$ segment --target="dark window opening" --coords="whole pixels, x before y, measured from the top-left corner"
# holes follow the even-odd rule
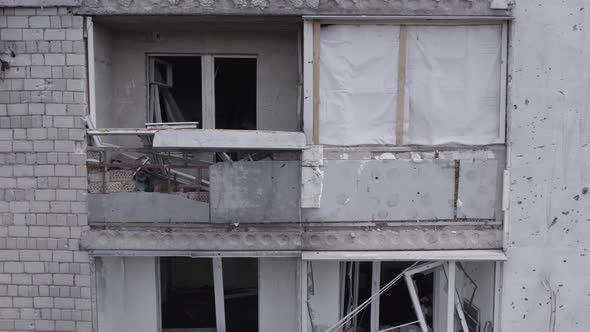
[[[247,258],[227,258],[222,260],[223,268],[223,281],[225,304],[226,332],[258,332],[258,264],[257,259]]]
[[[202,88],[201,65],[201,57],[195,56],[173,56],[169,57],[160,57],[156,58],[163,61],[172,67],[172,78],[171,87],[163,86],[158,86],[158,97],[162,122],[199,122],[199,127],[202,127]],[[162,62],[155,61],[155,81],[166,81],[166,79],[159,77],[166,74],[166,69]]]
[[[414,322],[418,319],[404,278],[392,287],[379,296],[379,331]],[[343,317],[372,296],[373,262],[347,262],[345,266],[343,297]],[[433,323],[433,299],[434,283],[433,274],[430,270],[427,274],[418,273],[413,276],[422,310],[425,316],[426,323],[431,327]],[[380,288],[382,288],[412,264],[412,262],[398,262],[389,261],[380,263]],[[344,330],[355,331],[371,331],[371,314],[372,306],[370,305],[361,311],[346,325]],[[355,294],[358,294],[358,300],[354,300]],[[353,267],[358,263],[358,271]],[[399,329],[394,329],[393,332],[399,332]],[[417,322],[412,325],[417,326]]]
[[[380,329],[396,326],[418,320],[410,296],[408,289],[403,279],[401,283],[391,288],[386,292],[381,295],[380,300],[379,323]],[[433,311],[433,288],[434,282],[432,273],[427,274],[416,274],[413,277],[418,295],[427,324],[432,327]],[[381,262],[381,288],[385,285],[412,264],[411,262]]]
[[[212,260],[204,258],[170,257],[161,257],[160,262],[161,302],[162,329],[199,328],[216,328],[213,271]]]
[[[225,58],[217,57],[214,59],[215,73],[215,115],[216,129],[243,129],[252,130],[256,129],[256,58]]]

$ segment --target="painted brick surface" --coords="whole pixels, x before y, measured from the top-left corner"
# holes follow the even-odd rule
[[[86,76],[84,45],[81,17],[72,16],[66,8],[0,8],[0,59],[9,63],[11,69],[1,72],[0,89],[0,331],[91,331],[90,265],[87,253],[79,250],[79,236],[87,227],[85,150],[83,124],[81,118],[86,112]]]

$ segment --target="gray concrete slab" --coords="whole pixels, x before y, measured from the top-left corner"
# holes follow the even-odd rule
[[[452,250],[475,249],[499,249],[502,245],[502,231],[499,227],[485,226],[414,226],[410,227],[336,227],[322,228],[284,227],[280,229],[268,230],[263,227],[241,227],[233,229],[221,228],[198,229],[194,228],[140,228],[132,229],[126,228],[92,229],[83,233],[81,247],[86,250],[97,251],[127,252],[156,251],[282,251],[305,250],[357,250],[361,251],[380,250]]]
[[[216,1],[206,0],[168,1],[146,0],[84,0],[79,13],[108,15],[113,13],[124,14],[184,14],[235,15],[506,15],[510,11],[492,9],[490,0],[462,0],[458,1],[450,0],[422,0],[400,1],[374,0],[341,1],[319,0],[220,0]]]
[[[498,162],[495,160],[461,160],[460,165],[459,178],[458,197],[460,204],[457,204],[457,218],[482,219],[495,219],[496,215],[498,174]]]
[[[375,221],[452,219],[454,215],[454,192],[455,174],[454,161],[438,160],[423,160],[416,162],[409,160],[326,160],[324,164],[324,181],[320,209],[303,210],[302,215],[302,221],[336,222],[341,221]]]
[[[175,194],[139,192],[130,192],[128,193],[94,194],[88,194],[88,200],[89,222],[100,223],[98,222],[153,223],[209,223],[209,204],[192,200]]]
[[[245,223],[300,222],[300,199],[301,173],[299,161],[258,161],[256,162],[224,162],[215,164],[210,167],[210,187],[211,219],[212,223]]]

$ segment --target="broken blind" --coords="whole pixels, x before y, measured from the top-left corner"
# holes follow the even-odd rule
[[[400,29],[400,25],[322,25],[320,36],[320,103],[319,112],[321,144],[339,145],[394,144],[418,144],[423,145],[458,144],[482,145],[502,142],[501,118],[503,114],[501,105],[502,37],[502,25],[476,25],[440,26],[410,25]],[[398,97],[398,84],[403,84],[403,93]],[[396,119],[403,119],[403,126],[397,126]],[[400,62],[400,48],[403,56]],[[399,75],[399,70],[403,70],[403,75]]]

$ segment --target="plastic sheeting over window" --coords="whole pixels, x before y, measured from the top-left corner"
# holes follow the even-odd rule
[[[501,25],[489,25],[487,26],[416,26],[408,27],[407,50],[408,54],[407,81],[406,87],[409,100],[409,109],[407,115],[407,129],[404,141],[413,144],[433,145],[449,143],[471,144],[475,145],[496,143],[499,137],[500,115],[500,83]]]
[[[399,26],[387,25],[332,25],[322,27],[320,36],[320,143],[334,145],[387,144],[395,144],[397,67],[397,50],[399,42]]]
[[[407,59],[399,68],[405,69],[405,93],[402,110],[397,109],[398,64],[400,51],[400,25],[322,25],[320,37],[320,143],[334,145],[396,144],[396,112],[404,112],[403,144],[437,145],[450,143],[479,145],[503,142],[501,93],[502,25],[425,26],[420,24],[407,26],[407,43],[404,48]]]

